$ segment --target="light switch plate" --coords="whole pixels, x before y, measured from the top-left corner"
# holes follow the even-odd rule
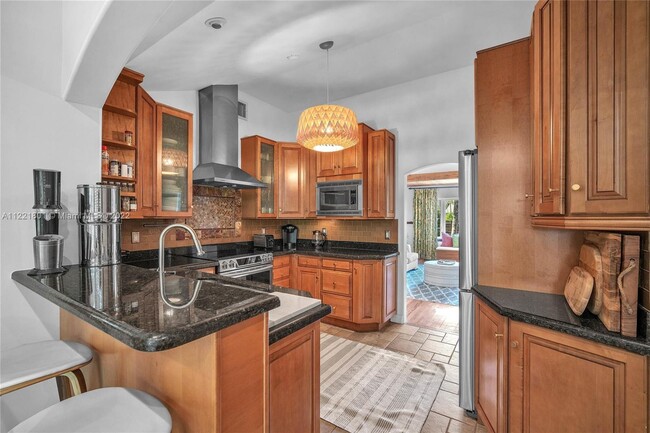
[[[390,230],[386,230],[385,233],[385,239],[388,240],[391,238],[391,232]]]
[[[134,244],[136,244],[140,242],[140,233],[138,232],[132,232],[131,235],[131,242]]]

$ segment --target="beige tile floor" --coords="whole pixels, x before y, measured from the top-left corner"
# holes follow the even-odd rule
[[[421,360],[436,362],[443,364],[446,374],[440,390],[437,395],[421,432],[403,432],[407,433],[487,433],[487,429],[479,422],[465,415],[465,411],[458,406],[458,335],[436,330],[409,325],[389,324],[383,330],[376,332],[359,333],[321,323],[321,331],[341,337],[405,354]],[[321,433],[346,433],[345,431],[326,421],[321,419]]]

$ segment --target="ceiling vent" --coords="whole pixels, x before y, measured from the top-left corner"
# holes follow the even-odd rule
[[[240,119],[247,120],[247,113],[248,115],[247,107],[247,103],[246,103],[242,101],[238,101],[238,115]]]
[[[213,29],[217,30],[222,28],[227,22],[226,18],[220,17],[214,17],[205,21],[205,25],[212,28]]]

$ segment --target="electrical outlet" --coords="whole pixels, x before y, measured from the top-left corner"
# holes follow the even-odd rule
[[[390,240],[391,236],[391,232],[390,230],[386,230],[385,233],[385,238],[386,240]]]
[[[327,236],[327,228],[325,227],[323,227],[321,231],[324,236]]]
[[[131,242],[134,244],[136,244],[140,242],[140,233],[138,232],[132,232],[131,235]]]

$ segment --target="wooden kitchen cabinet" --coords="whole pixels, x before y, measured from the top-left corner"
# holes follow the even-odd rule
[[[353,266],[353,320],[357,323],[379,323],[381,320],[381,316],[383,277],[383,272],[382,261],[378,260],[355,260]]]
[[[394,218],[395,214],[395,136],[386,130],[368,132],[367,159],[367,171],[364,177],[364,201],[367,205],[366,218]]]
[[[475,297],[475,384],[476,408],[478,413],[488,430],[492,433],[507,433],[507,411],[508,371],[507,367],[508,355],[508,320],[497,313],[479,299]]]
[[[620,349],[544,328],[508,319],[500,315],[479,299],[475,300],[475,384],[477,413],[491,433],[506,432],[513,433],[534,432],[645,432],[648,420],[648,358]]]
[[[395,256],[384,260],[383,267],[383,292],[382,315],[382,323],[386,322],[397,313],[397,272],[398,266],[397,257]]]
[[[585,1],[541,0],[534,11],[532,38],[534,47],[532,59],[534,209],[533,226],[584,229],[646,230],[650,228],[650,138],[647,126],[649,113],[648,77],[650,68],[648,54],[650,50],[650,4],[646,1]]]
[[[157,184],[156,133],[156,103],[142,87],[138,86],[137,91],[137,133],[136,137],[137,149],[136,177],[138,181],[136,184],[136,197],[138,204],[138,212],[143,217],[147,218],[156,216],[157,204],[157,199],[156,188]]]
[[[303,190],[303,205],[305,209],[304,216],[306,218],[315,218],[317,215],[317,199],[316,195],[317,191],[316,189],[317,179],[317,166],[318,152],[309,149],[303,148],[304,167],[306,171],[304,178],[305,180],[305,186]]]
[[[279,147],[277,142],[260,136],[253,136],[241,138],[241,169],[267,184],[268,188],[242,189],[242,218],[278,218],[278,182],[277,178],[278,168],[278,155]]]
[[[336,152],[318,152],[317,173],[317,177],[326,177],[355,174],[364,172],[364,159],[367,147],[368,138],[367,134],[374,130],[363,123],[358,123],[359,133],[359,142],[356,146]]]
[[[157,178],[155,187],[156,191],[156,216],[168,218],[192,217],[192,179],[193,157],[193,114],[161,104],[156,104],[156,149]]]
[[[320,422],[320,322],[316,322],[286,337],[271,345],[269,349],[269,411],[270,433],[319,433]]]
[[[320,268],[300,266],[296,267],[295,280],[295,287],[296,289],[305,291],[310,293],[313,298],[321,299],[321,278],[320,274],[321,272]]]
[[[296,143],[279,143],[277,147],[278,151],[278,168],[277,172],[278,194],[278,218],[300,218],[304,217],[307,210],[304,205],[304,192],[306,185],[306,178],[307,170],[304,152],[302,146]]]
[[[273,285],[275,285],[288,288],[292,288],[291,279],[291,257],[287,255],[287,256],[274,257],[273,262]]]
[[[509,331],[510,348],[509,365],[508,427],[510,433],[534,432],[645,432],[648,420],[647,369],[647,358],[626,351],[546,329],[510,320]]]

